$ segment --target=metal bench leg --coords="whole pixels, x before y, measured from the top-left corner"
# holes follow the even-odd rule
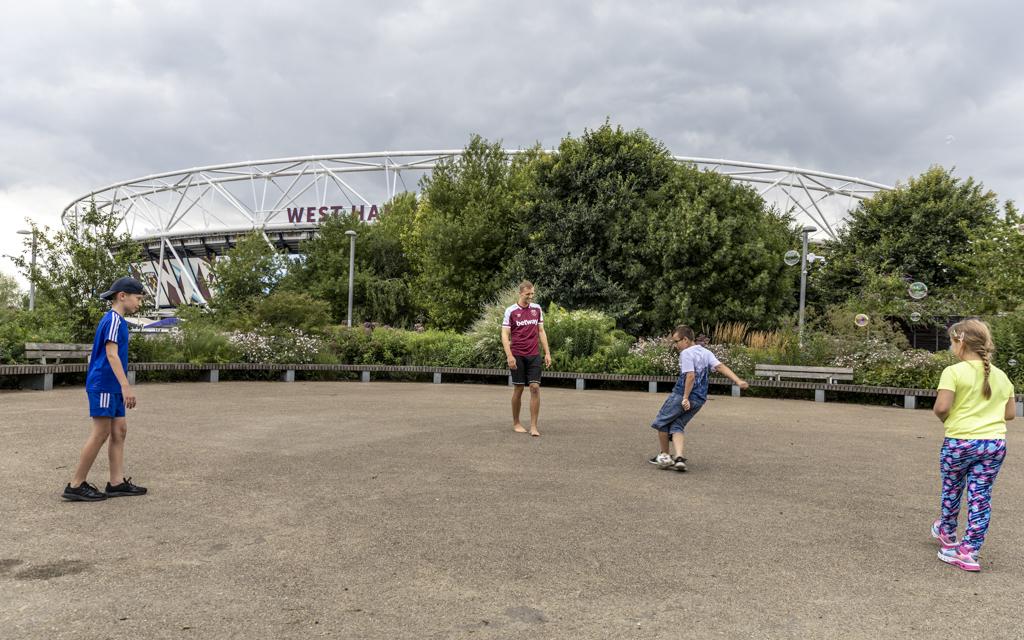
[[[737,385],[732,385],[731,388],[731,395],[734,397],[740,397],[741,395],[741,390],[739,386]]]
[[[213,383],[219,382],[219,369],[211,369],[203,373],[201,377],[202,381]]]
[[[912,395],[904,395],[904,409],[916,409],[917,401],[917,397]]]
[[[580,378],[576,379],[576,389],[579,390],[584,390],[585,388],[585,380]]]
[[[132,370],[127,372],[127,378],[129,382],[130,385],[135,385],[136,383],[136,371]]]
[[[284,382],[295,382],[295,370],[286,370],[282,376],[281,380]]]
[[[815,401],[825,403],[825,389],[815,389]]]
[[[649,381],[648,387],[648,391],[651,393],[657,393],[658,391],[657,382],[655,381]]]
[[[1016,417],[1024,417],[1024,401],[1017,401],[1016,404]]]
[[[362,371],[361,374],[361,382],[367,383],[370,382],[370,372],[368,371]]]
[[[442,374],[436,371],[433,375],[433,380],[434,384],[441,384],[442,380]]]

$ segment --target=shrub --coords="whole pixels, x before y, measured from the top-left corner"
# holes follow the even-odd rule
[[[308,293],[291,291],[277,291],[255,304],[254,317],[257,323],[276,327],[295,328],[302,329],[307,332],[323,328],[330,323],[330,309],[327,302],[313,298]]]
[[[183,350],[183,343],[181,331],[177,330],[172,333],[156,334],[138,334],[132,335],[129,344],[129,362],[182,362],[186,360]]]
[[[475,350],[475,345],[471,336],[447,331],[426,331],[422,332],[404,332],[404,337],[407,343],[407,364],[421,366],[468,367],[474,366]]]
[[[502,368],[508,365],[501,339],[501,327],[504,317],[504,312],[506,308],[517,301],[519,293],[517,285],[513,285],[499,291],[483,308],[477,319],[472,325],[468,333],[473,345],[473,353],[472,360],[476,366],[484,368]]]
[[[71,324],[55,314],[50,307],[31,311],[6,308],[0,309],[0,364],[12,364],[24,362],[24,345],[28,342],[43,342],[72,343],[77,342]]]
[[[1000,314],[987,319],[991,327],[996,350],[994,361],[997,366],[1005,371],[1018,390],[1024,385],[1024,305],[1013,312]],[[1017,363],[1014,365],[1009,364],[1011,360]]]

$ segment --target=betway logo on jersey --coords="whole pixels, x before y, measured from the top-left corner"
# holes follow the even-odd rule
[[[529,320],[516,320],[516,326],[520,327],[530,325],[538,325],[539,323],[537,318]]]

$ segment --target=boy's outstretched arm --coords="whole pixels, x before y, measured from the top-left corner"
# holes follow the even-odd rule
[[[722,363],[713,368],[715,371],[724,375],[728,378],[741,389],[746,389],[750,386],[746,381],[738,377],[729,367]]]

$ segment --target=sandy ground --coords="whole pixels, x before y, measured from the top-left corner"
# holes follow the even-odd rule
[[[129,413],[128,470],[151,494],[91,504],[62,502],[58,497],[89,430],[83,389],[0,393],[0,481],[0,637],[13,638],[934,638],[1019,638],[1024,601],[1024,468],[1015,455],[1023,441],[1011,422],[1010,454],[995,487],[993,519],[978,575],[939,563],[928,529],[936,514],[941,426],[929,411],[714,396],[688,428],[689,473],[658,470],[646,462],[656,451],[656,437],[648,425],[665,396],[646,393],[544,389],[540,439],[510,432],[507,388],[500,386],[378,382],[140,384],[138,409]],[[89,478],[102,488],[107,479],[104,451]]]

